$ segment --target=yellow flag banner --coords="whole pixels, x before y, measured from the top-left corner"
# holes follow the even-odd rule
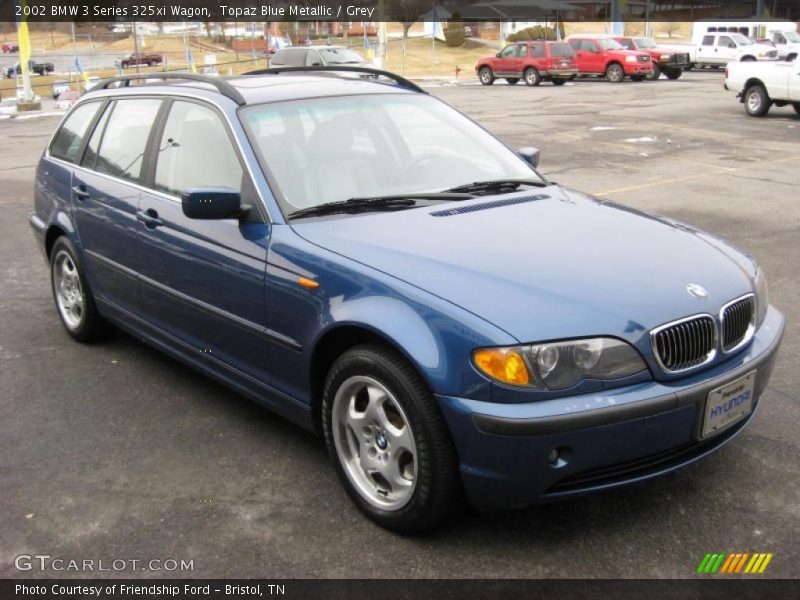
[[[31,48],[28,29],[28,23],[23,20],[18,22],[18,34],[19,58],[21,69],[26,70],[28,69],[28,65],[31,57]]]

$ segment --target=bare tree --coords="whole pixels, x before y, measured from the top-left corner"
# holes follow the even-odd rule
[[[425,0],[395,0],[391,5],[389,12],[390,20],[400,22],[403,27],[403,37],[406,38],[410,29],[419,19],[422,14],[427,10],[429,3]]]
[[[672,38],[673,34],[678,31],[679,31],[681,27],[681,23],[673,21],[669,21],[663,25],[663,30],[668,34],[668,38]]]

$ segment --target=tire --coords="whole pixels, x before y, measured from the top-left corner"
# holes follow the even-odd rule
[[[80,342],[89,342],[102,339],[108,331],[107,322],[99,315],[89,286],[84,275],[82,266],[75,248],[66,236],[61,236],[55,241],[50,254],[50,271],[51,287],[59,318],[71,337]]]
[[[552,81],[553,85],[557,86],[561,86],[565,84],[566,82],[566,80],[565,79],[555,78],[556,79],[552,79]]]
[[[533,67],[529,67],[524,71],[523,75],[526,85],[533,86],[539,86],[542,80],[541,75],[537,69]]]
[[[157,66],[158,62],[154,60],[152,60],[148,63],[150,67],[154,67]]]
[[[515,85],[518,83],[519,79],[520,78],[506,78],[507,83],[510,85]]]
[[[745,92],[744,97],[744,103],[746,111],[750,116],[760,117],[766,115],[771,105],[771,102],[764,87],[759,84],[751,85]]]
[[[610,63],[607,67],[605,75],[607,80],[612,83],[621,83],[624,79],[625,75],[623,67],[618,63]]]
[[[748,55],[741,58],[741,62],[752,62],[756,61],[756,58]]]
[[[787,55],[786,60],[788,62],[792,62],[797,58],[797,54],[794,53]]]
[[[665,71],[666,77],[670,80],[678,80],[682,76],[683,70],[681,69],[671,69],[667,71]]]
[[[494,75],[491,68],[487,66],[483,66],[479,71],[479,78],[482,85],[492,85],[494,81]]]
[[[129,66],[130,65],[126,62],[122,62],[121,64],[121,68],[123,69],[127,69]]]
[[[381,526],[400,533],[416,534],[439,527],[461,502],[461,491],[457,455],[443,416],[430,391],[415,369],[401,356],[390,348],[376,344],[365,344],[351,349],[337,359],[327,375],[322,404],[323,431],[326,445],[337,473],[351,499],[364,514]]]
[[[657,64],[653,63],[653,70],[644,77],[649,81],[654,81],[659,79],[661,74],[661,69]]]
[[[794,111],[799,115],[800,115],[800,103],[794,103],[793,106]]]

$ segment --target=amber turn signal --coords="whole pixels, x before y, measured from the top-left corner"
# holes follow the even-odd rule
[[[315,289],[319,287],[320,284],[316,281],[300,276],[302,277],[298,277],[297,283],[303,287],[311,289]]]
[[[479,370],[491,378],[500,382],[517,386],[527,386],[530,382],[530,375],[524,359],[520,353],[515,350],[507,348],[489,348],[476,350],[473,355],[474,362]]]

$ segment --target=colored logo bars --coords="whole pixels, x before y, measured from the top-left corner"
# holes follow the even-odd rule
[[[701,574],[736,574],[740,573],[749,574],[763,574],[767,566],[773,557],[773,553],[732,553],[728,554],[724,553],[707,553],[697,568],[696,573]]]

